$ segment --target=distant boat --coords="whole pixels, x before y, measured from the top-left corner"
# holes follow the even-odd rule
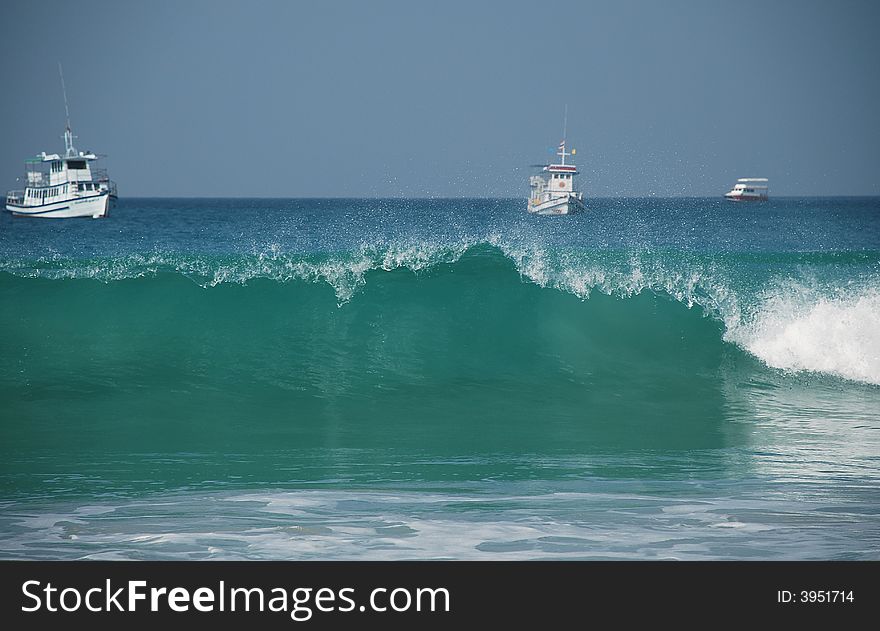
[[[724,197],[730,200],[737,201],[766,201],[768,198],[769,187],[767,178],[739,178],[731,190],[725,193]]]
[[[117,197],[116,184],[109,180],[106,170],[92,168],[90,163],[99,159],[93,152],[78,152],[73,144],[73,136],[70,125],[66,94],[62,75],[62,81],[67,119],[67,123],[64,135],[65,147],[64,155],[42,153],[25,161],[26,175],[24,190],[8,191],[6,201],[6,209],[15,215],[54,218],[88,217],[97,218],[107,216]]]
[[[561,157],[560,163],[543,165],[542,170],[547,175],[534,175],[530,177],[531,192],[528,204],[528,212],[543,215],[566,215],[576,211],[585,209],[583,201],[583,193],[575,191],[574,176],[579,173],[575,165],[566,164],[566,157],[576,154],[576,150],[572,149],[570,153],[566,152],[567,108],[564,123],[563,139],[559,145],[557,155]]]

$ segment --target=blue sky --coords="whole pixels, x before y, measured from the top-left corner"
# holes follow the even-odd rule
[[[529,164],[546,160],[561,136],[563,105],[568,104],[568,136],[582,170],[581,185],[588,195],[719,195],[738,177],[766,176],[777,195],[880,194],[880,39],[876,35],[880,4],[868,1],[754,1],[460,2],[269,2],[7,2],[0,9],[5,30],[0,46],[4,90],[0,166],[6,187],[13,188],[28,155],[61,149],[64,113],[56,63],[63,62],[77,147],[108,154],[107,166],[125,196],[526,196]]]

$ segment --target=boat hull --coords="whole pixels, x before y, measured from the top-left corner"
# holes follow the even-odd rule
[[[6,210],[11,212],[16,216],[21,216],[51,218],[72,218],[81,217],[102,218],[108,215],[114,200],[115,199],[108,192],[95,195],[65,200],[37,206],[24,206],[7,203]]]
[[[528,209],[529,213],[545,216],[550,216],[567,215],[585,209],[583,202],[576,197],[564,197],[551,200],[535,205],[530,205]]]
[[[733,195],[725,194],[725,199],[732,201],[767,201],[769,196],[763,195]]]

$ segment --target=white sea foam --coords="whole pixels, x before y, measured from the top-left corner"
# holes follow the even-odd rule
[[[343,489],[201,493],[175,492],[161,494],[162,508],[123,499],[109,502],[100,515],[83,515],[68,503],[17,502],[0,517],[0,558],[225,559],[350,559],[373,560],[416,559],[585,559],[828,558],[857,549],[868,557],[864,529],[847,522],[842,530],[834,511],[822,512],[799,496],[767,499],[765,486],[745,482],[734,494],[707,481],[697,486],[704,495],[694,498],[694,487],[680,497],[669,493],[666,485],[647,491],[644,480],[609,482],[590,481],[591,492],[520,493],[533,482],[502,490],[488,486],[475,493],[428,490],[347,490]],[[867,503],[848,506],[848,510],[864,510],[864,520],[873,516]],[[792,528],[810,514],[808,528]],[[839,533],[833,538],[826,535],[833,527]]]
[[[725,338],[741,346],[771,367],[796,371],[816,371],[866,383],[880,385],[880,291],[871,287],[836,295],[797,283],[789,283],[768,291],[753,316],[742,322],[729,322]]]

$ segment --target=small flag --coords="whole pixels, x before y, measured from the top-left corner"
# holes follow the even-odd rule
[[[571,155],[576,155],[576,149],[573,148],[571,151]]]

